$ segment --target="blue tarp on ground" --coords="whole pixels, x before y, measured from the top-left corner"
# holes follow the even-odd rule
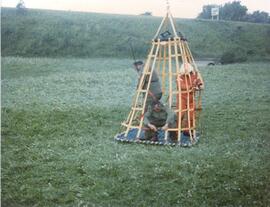
[[[163,130],[159,129],[157,133],[157,135],[158,141],[154,143],[165,144],[177,144],[185,146],[191,146],[192,144],[189,136],[185,136],[182,132],[181,135],[181,141],[180,143],[176,143],[171,140],[170,141],[169,135],[166,143],[165,137],[165,133]],[[118,141],[137,142],[143,142],[144,144],[144,130],[142,130],[139,137],[137,137],[137,135],[138,129],[130,129],[130,130],[125,138],[124,133],[119,133],[121,134],[116,135],[115,139]],[[197,142],[199,138],[198,134],[197,133],[195,142]],[[140,138],[140,141],[137,139]]]

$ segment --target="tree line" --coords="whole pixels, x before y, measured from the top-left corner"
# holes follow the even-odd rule
[[[210,19],[212,18],[211,13],[211,9],[214,8],[219,8],[219,19],[224,20],[237,21],[241,21],[257,23],[269,23],[270,25],[270,18],[269,13],[262,11],[255,11],[252,13],[247,13],[248,9],[245,5],[241,5],[241,1],[234,1],[225,4],[221,6],[219,5],[214,4],[204,5],[202,9],[202,11],[198,16],[197,18],[202,19]]]

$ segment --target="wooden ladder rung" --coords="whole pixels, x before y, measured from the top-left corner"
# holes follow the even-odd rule
[[[181,129],[175,128],[171,128],[167,129],[167,131],[179,131]]]
[[[143,108],[133,107],[132,108],[133,110],[137,110],[140,111],[141,110],[142,112]]]
[[[181,112],[194,111],[194,109],[185,109],[181,110],[178,109],[174,110],[174,112],[178,112],[176,113]]]
[[[137,92],[147,93],[146,92],[148,91],[146,90],[142,90],[138,89]]]
[[[188,91],[184,90],[186,91],[172,91],[172,94],[185,93],[191,92],[190,93],[194,91],[192,89]]]
[[[177,91],[172,91],[172,94],[179,94],[179,92]]]
[[[167,75],[177,76],[179,74],[177,73],[172,73],[168,72],[170,73],[163,73]]]
[[[178,55],[171,55],[171,57],[181,57],[183,55],[180,54],[176,54]]]
[[[190,130],[194,130],[196,128],[192,127],[189,127],[191,128],[180,128],[182,129],[174,128],[170,128],[166,130],[169,131],[184,131],[185,130],[186,131],[190,129]]]
[[[178,91],[172,91],[171,93],[175,95],[176,94],[182,93],[186,93],[190,92],[191,94],[192,90],[188,91],[180,91],[182,92]],[[190,96],[191,96],[191,95],[190,94]]]
[[[195,127],[191,127],[189,128],[180,128],[182,129],[174,128],[170,128],[165,131],[184,131],[191,130],[195,130]],[[130,128],[141,128],[138,126],[130,125]],[[123,123],[120,125],[127,127],[128,127],[128,124],[124,123]]]
[[[141,128],[138,126],[130,125],[130,128]],[[122,123],[122,126],[128,127],[128,124],[124,123]]]
[[[195,130],[195,127],[192,127],[188,128],[181,128],[181,131],[194,130]]]

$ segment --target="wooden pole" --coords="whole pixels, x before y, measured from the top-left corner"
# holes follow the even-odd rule
[[[178,115],[178,139],[177,137],[178,143],[180,143],[181,139],[181,124],[182,126],[181,113],[182,104],[181,101],[181,89],[180,80],[178,80],[178,76],[180,75],[179,58],[178,53],[178,46],[177,41],[178,43],[180,39],[179,38],[175,38],[174,44],[175,50],[176,69],[176,73],[178,74],[176,77],[176,82],[178,90],[177,89],[178,106],[175,107],[179,110],[176,112]]]
[[[163,18],[161,23],[153,39],[156,39],[158,36],[161,30],[164,23],[168,17],[168,12],[164,18]]]
[[[191,59],[194,64],[194,68],[195,70],[198,74],[198,75],[204,85],[204,83],[203,79],[198,69],[193,56],[187,43],[186,41],[185,45],[186,43],[186,48],[188,49]]]
[[[144,67],[142,76],[140,80],[139,85],[137,89],[135,97],[136,97],[135,100],[132,110],[132,111],[125,134],[126,137],[128,133],[134,117],[136,109],[134,108],[137,108],[137,103],[140,95],[142,91],[142,88],[145,76],[145,72],[146,68],[149,68],[149,66],[155,46],[155,44],[152,44],[152,47],[146,63]],[[147,95],[148,94],[145,94],[145,98]],[[143,111],[142,112],[143,114]]]
[[[173,32],[176,38],[177,36],[178,38],[178,34],[177,34],[173,20],[173,18],[170,12],[169,13],[169,18],[173,31]]]
[[[171,43],[172,45],[171,40],[169,40],[168,48],[169,60],[169,74],[168,72],[169,78],[169,106],[171,109],[172,105],[172,55],[171,51],[172,53],[171,45]]]
[[[166,83],[166,67],[167,53],[166,49],[167,47],[168,46],[164,45],[163,61],[162,72],[162,90],[163,96],[165,95]]]
[[[157,68],[157,73],[160,77],[161,70],[160,65],[161,67],[162,53],[162,44],[161,47],[158,53],[158,57],[157,61],[158,59]]]
[[[186,41],[185,45],[190,57],[191,62],[193,63],[194,69],[196,72],[199,78],[202,82],[204,84],[203,78],[202,77],[198,69],[192,54],[189,47],[187,42]],[[202,90],[200,90],[199,92],[198,103],[198,107],[196,108],[201,109],[201,104]]]
[[[145,97],[144,98],[143,107],[141,108],[145,109],[147,98],[149,94],[149,90],[151,83],[153,72],[155,69],[156,61],[160,46],[160,40],[158,40],[158,41],[155,53],[154,59],[152,63],[150,74],[147,86],[146,93]],[[142,129],[143,121],[143,117],[141,117],[140,122],[139,129],[137,133],[137,137],[139,137],[140,134]]]
[[[190,125],[190,118],[191,120],[190,113],[190,91],[188,82],[190,82],[191,85],[191,78],[189,73],[186,73],[186,68],[183,69],[185,70],[184,73],[185,73],[184,75],[186,91],[185,91],[187,94],[187,105],[186,103],[187,110],[186,115],[187,113],[187,118],[188,126],[190,137],[191,143],[193,140],[193,136],[191,132]],[[184,41],[182,40],[179,42],[182,44],[180,44],[182,48],[182,53],[183,51],[182,55],[184,59],[183,63],[185,68],[185,66],[188,62],[188,60],[185,48]]]

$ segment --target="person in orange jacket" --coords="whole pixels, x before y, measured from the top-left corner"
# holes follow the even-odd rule
[[[188,63],[186,63],[182,65],[180,69],[180,73],[177,77],[177,83],[178,89],[180,88],[179,93],[177,97],[177,101],[179,101],[179,94],[181,97],[181,128],[185,128],[183,131],[184,135],[189,136],[190,128],[192,132],[193,131],[195,124],[195,91],[197,90],[201,90],[204,88],[203,81],[199,75],[194,69],[192,65]],[[176,105],[179,106],[179,103]]]

